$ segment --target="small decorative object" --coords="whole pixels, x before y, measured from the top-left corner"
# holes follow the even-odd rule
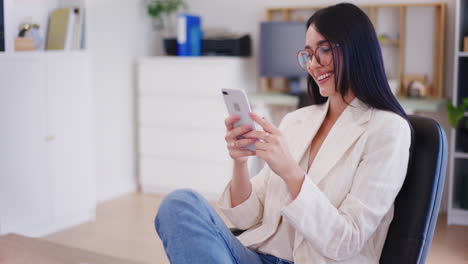
[[[37,49],[41,49],[43,41],[39,33],[39,25],[30,23],[25,23],[20,26],[18,36],[15,40],[15,50],[18,51],[29,51]]]
[[[468,36],[467,36],[465,37],[464,38],[464,52],[468,52]]]
[[[459,106],[455,107],[451,102],[447,102],[446,106],[448,118],[450,125],[457,130],[457,134],[456,143],[457,148],[464,152],[468,152],[468,117],[464,115],[468,106],[468,98],[464,98]]]
[[[382,33],[378,34],[378,40],[382,42],[383,41],[394,41],[398,40],[399,36],[399,34],[397,33]]]
[[[421,98],[427,96],[429,88],[428,82],[427,80],[427,76],[423,74],[405,74],[403,78],[403,88],[401,92],[401,95],[412,97]]]
[[[34,45],[34,41],[32,38],[26,37],[17,37],[15,40],[15,51],[32,51],[35,49]]]
[[[382,33],[378,34],[378,39],[379,41],[386,40],[388,38],[386,34]]]
[[[421,98],[426,96],[427,94],[427,86],[425,85],[421,82],[417,80],[414,80],[410,82],[407,89],[407,96],[410,97],[414,97]]]
[[[176,35],[176,31],[175,27],[177,18],[176,19],[175,13],[181,9],[187,9],[188,7],[184,0],[148,0],[147,9],[148,15],[153,18],[153,26],[156,30],[161,31],[165,36],[163,37],[172,37]]]

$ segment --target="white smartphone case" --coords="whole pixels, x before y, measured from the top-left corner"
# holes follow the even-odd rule
[[[257,130],[255,122],[251,119],[248,113],[252,111],[251,110],[246,93],[242,90],[238,89],[222,89],[223,98],[227,108],[229,115],[238,115],[242,118],[234,124],[234,128],[241,126],[248,125],[252,126],[253,130]],[[255,146],[252,144],[245,147],[247,150],[255,151]]]

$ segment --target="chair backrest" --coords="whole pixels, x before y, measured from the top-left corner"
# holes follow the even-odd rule
[[[444,131],[436,121],[427,118],[415,116],[409,116],[409,122],[413,128],[412,135],[412,143],[407,174],[406,178],[401,190],[396,199],[395,206],[394,218],[390,226],[380,260],[380,264],[387,264],[424,263],[430,248],[437,219],[444,182],[447,158],[447,139]]]

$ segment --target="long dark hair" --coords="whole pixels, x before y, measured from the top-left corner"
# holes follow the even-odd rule
[[[307,29],[312,25],[325,39],[332,43],[338,44],[339,53],[342,58],[341,63],[338,58],[336,49],[332,49],[334,66],[335,86],[343,98],[347,93],[350,88],[355,96],[368,105],[375,108],[393,112],[401,116],[406,119],[407,117],[405,112],[391,91],[386,77],[381,50],[373,25],[365,13],[355,5],[348,3],[341,3],[336,5],[330,6],[319,10],[311,16],[307,22]],[[313,104],[323,104],[328,98],[321,96],[319,88],[312,77],[308,74],[308,92]]]

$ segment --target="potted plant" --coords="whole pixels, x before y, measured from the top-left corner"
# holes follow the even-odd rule
[[[464,98],[461,103],[458,107],[454,106],[451,102],[447,102],[446,107],[447,108],[448,120],[451,126],[457,130],[457,136],[456,140],[457,144],[456,144],[459,149],[464,152],[468,152],[468,117],[464,115],[468,106],[468,98]]]
[[[178,10],[183,9],[187,9],[187,4],[182,0],[148,0],[147,7],[147,11],[149,16],[153,18],[153,25],[157,31],[158,30],[163,31],[164,37],[172,37],[176,35],[175,29],[176,19],[175,14]]]

